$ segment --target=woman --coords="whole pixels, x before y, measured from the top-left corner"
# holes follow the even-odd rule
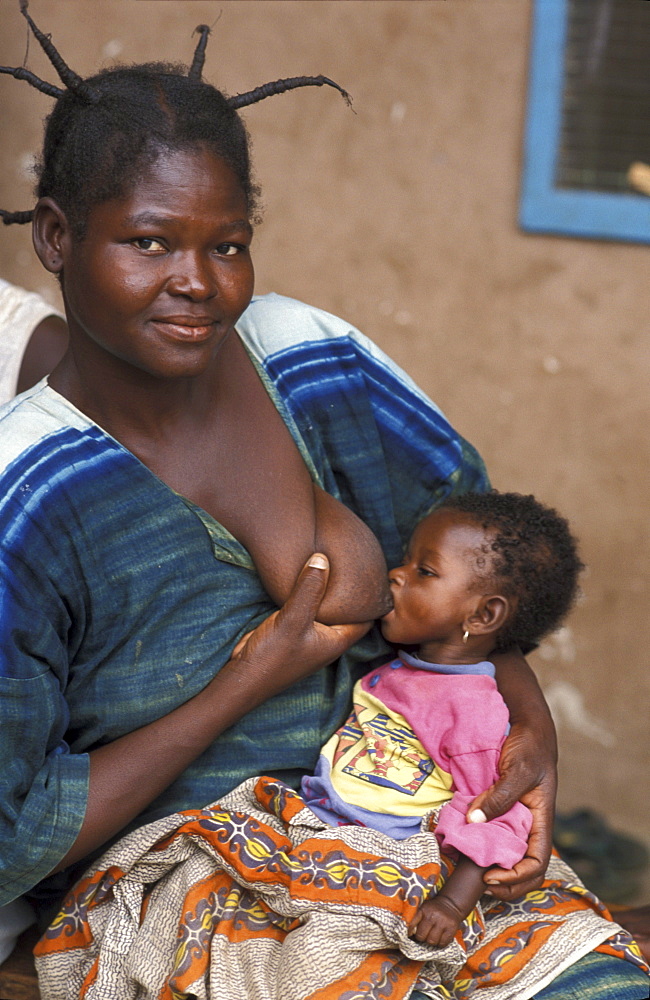
[[[33,221],[34,244],[43,266],[61,280],[71,346],[48,380],[4,409],[0,429],[5,554],[2,563],[8,677],[3,680],[7,788],[3,803],[3,900],[27,893],[46,909],[103,845],[129,828],[182,808],[202,806],[262,770],[295,784],[344,716],[355,674],[386,648],[369,624],[387,608],[385,564],[398,561],[409,530],[434,497],[488,485],[480,459],[406,377],[360,335],[335,318],[276,296],[254,300],[250,251],[255,205],[246,134],[235,108],[267,95],[266,89],[230,102],[200,79],[207,28],[187,77],[174,67],[150,66],[113,70],[80,81],[22,9],[67,89],[37,85],[59,99],[48,121]],[[513,873],[490,873],[495,895],[516,895],[538,884],[548,856],[554,782],[554,736],[547,710],[525,662],[514,653],[497,664],[498,681],[514,723],[502,760],[503,780],[476,803],[490,817],[521,796],[537,816],[528,856]],[[333,569],[325,592],[326,562],[308,556],[325,552]],[[250,641],[233,657],[235,643],[262,623]],[[617,958],[614,973],[627,982],[627,966]],[[30,221],[32,213],[21,213],[4,221]]]

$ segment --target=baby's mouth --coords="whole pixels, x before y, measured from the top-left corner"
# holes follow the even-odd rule
[[[395,604],[391,586],[382,587],[380,608],[382,613],[379,617],[384,618],[394,610]]]

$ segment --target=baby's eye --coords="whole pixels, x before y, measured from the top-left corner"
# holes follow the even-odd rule
[[[131,241],[134,246],[138,249],[146,252],[151,251],[157,252],[165,249],[161,242],[153,238],[145,237],[140,237]]]
[[[438,575],[432,570],[421,565],[418,569],[418,575],[425,577],[434,577]]]

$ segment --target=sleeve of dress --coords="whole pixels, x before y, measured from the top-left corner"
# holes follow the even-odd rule
[[[370,526],[382,543],[389,566],[401,561],[405,545],[416,522],[451,494],[490,488],[487,474],[479,454],[451,425],[439,408],[419,389],[413,380],[367,337],[341,319],[294,300],[271,294],[255,299],[238,324],[238,331],[262,369],[262,374],[292,418],[326,490],[341,499]]]
[[[478,794],[491,786],[499,776],[498,766],[501,749],[508,727],[508,710],[493,677],[482,673],[460,675],[428,674],[419,670],[411,684],[412,691],[405,713],[422,744],[440,769],[451,777],[452,798],[440,808],[435,829],[442,851],[461,852],[482,867],[497,865],[510,868],[524,857],[532,821],[530,811],[518,801],[507,813],[486,823],[468,823],[466,817],[469,805]]]
[[[0,905],[30,889],[50,872],[73,844],[84,820],[89,774],[89,755],[72,753],[64,738],[68,725],[68,710],[63,695],[68,675],[68,657],[66,642],[73,630],[71,623],[75,610],[72,594],[57,594],[46,568],[63,555],[55,549],[56,540],[46,531],[39,531],[40,560],[27,562],[20,544],[22,532],[36,529],[18,495],[4,495],[0,500],[0,531],[4,540],[0,572],[0,833],[2,863],[0,867]]]
[[[497,865],[509,869],[522,859],[525,854],[532,821],[530,811],[519,801],[506,813],[485,823],[469,823],[466,819],[468,807],[476,795],[490,786],[495,779],[500,751],[496,748],[475,751],[450,757],[450,770],[455,788],[454,797],[441,808],[435,832],[442,851],[453,849],[465,855],[482,867]]]

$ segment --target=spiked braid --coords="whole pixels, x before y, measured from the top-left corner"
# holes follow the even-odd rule
[[[34,74],[23,67],[8,67],[0,66],[0,73],[12,75],[14,78],[24,80],[28,82],[36,89],[49,96],[57,98],[63,95],[64,91],[57,87],[42,80]]]
[[[229,98],[230,105],[236,109],[251,105],[267,98],[290,90],[308,86],[319,86],[327,85],[336,89],[340,92],[347,104],[351,107],[351,97],[345,90],[332,80],[321,75],[316,77],[304,76],[282,79],[257,87],[252,91]]]
[[[41,161],[38,167],[37,197],[52,197],[65,212],[76,238],[83,238],[88,212],[92,206],[123,195],[132,188],[145,165],[170,150],[206,148],[226,161],[240,182],[252,217],[257,213],[257,190],[252,181],[248,136],[243,122],[221,93],[209,85],[188,79],[185,67],[155,63],[104,70],[86,81],[100,99],[92,106],[68,91],[59,99],[47,120]]]
[[[191,66],[187,75],[190,80],[201,81],[203,68],[205,60],[205,56],[210,29],[208,25],[200,25],[194,30],[201,34],[195,50]]]
[[[10,212],[0,209],[0,215],[5,225],[16,224],[25,224],[30,222],[33,220],[34,214],[33,210]]]
[[[74,92],[83,99],[92,103],[97,99],[92,91],[82,79],[66,63],[53,44],[50,37],[41,32],[28,13],[28,0],[20,0],[20,11],[27,21],[32,32],[57,72],[61,80],[69,90]]]
[[[64,84],[64,91],[23,68],[0,67],[0,72],[12,75],[57,100],[47,120],[41,160],[37,167],[36,197],[51,197],[63,208],[77,240],[83,238],[90,207],[124,194],[135,184],[143,166],[168,150],[206,148],[225,160],[240,181],[253,221],[257,218],[259,191],[251,176],[249,136],[237,110],[279,93],[305,86],[329,86],[338,90],[350,105],[349,94],[326,76],[284,78],[231,98],[201,80],[210,28],[200,24],[196,30],[200,34],[190,68],[163,63],[142,64],[105,70],[84,80],[67,65],[49,37],[37,27],[27,10],[29,0],[19,0],[21,13]],[[4,224],[31,222],[32,211],[12,212],[0,210]]]

